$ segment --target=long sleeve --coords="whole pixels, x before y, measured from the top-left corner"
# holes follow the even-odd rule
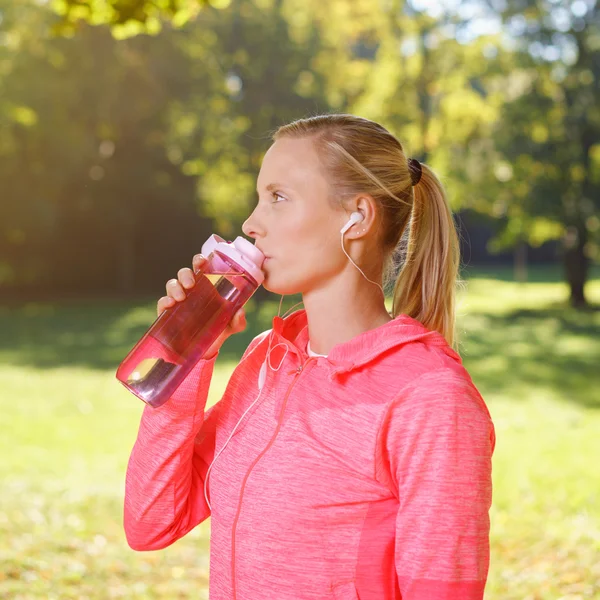
[[[398,495],[399,508],[396,519],[395,562],[398,583],[403,600],[482,600],[489,567],[489,513],[492,497],[491,460],[495,444],[494,427],[485,403],[471,382],[464,376],[451,369],[441,369],[421,376],[405,388],[390,405],[382,421],[379,436],[377,469],[378,477]]]
[[[144,407],[137,437],[128,462],[125,484],[124,513],[124,528],[129,546],[135,550],[157,550],[171,545],[208,517],[211,513],[204,496],[204,480],[215,453],[216,430],[220,412],[224,405],[224,398],[205,412],[205,408],[217,354],[211,358],[200,360],[168,401],[159,408]],[[240,363],[259,341],[258,335],[249,345]]]

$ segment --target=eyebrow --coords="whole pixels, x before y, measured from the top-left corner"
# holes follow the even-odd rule
[[[268,191],[272,191],[278,188],[280,188],[293,189],[288,186],[284,184],[274,182],[267,185],[265,188]],[[258,194],[259,192],[258,187],[256,190]]]

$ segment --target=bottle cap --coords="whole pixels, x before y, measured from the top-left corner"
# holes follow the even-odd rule
[[[236,237],[233,242],[228,242],[216,234],[212,234],[203,245],[201,249],[202,255],[206,257],[215,250],[219,251],[232,259],[251,275],[258,285],[262,284],[264,280],[264,274],[262,270],[262,265],[265,258],[264,254],[249,241],[241,236]]]

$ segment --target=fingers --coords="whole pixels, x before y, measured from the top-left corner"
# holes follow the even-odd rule
[[[196,254],[193,258],[192,263],[192,267],[194,272],[197,272],[203,265],[207,260],[202,254]]]
[[[176,304],[176,301],[172,298],[168,296],[164,296],[159,299],[157,306],[157,315],[160,316],[165,309],[170,307]]]
[[[181,301],[185,299],[186,295],[183,287],[180,282],[176,279],[170,279],[166,284],[166,289],[167,295],[177,301]]]
[[[187,267],[182,268],[178,271],[177,278],[170,279],[166,284],[166,289],[167,295],[160,298],[157,304],[157,312],[159,316],[165,309],[175,305],[176,303],[183,301],[186,297],[186,290],[190,289],[195,285],[196,281],[194,273],[198,272],[207,260],[202,254],[198,254],[193,257],[192,265],[194,270]]]
[[[166,284],[166,289],[167,295],[160,298],[157,304],[157,312],[159,316],[166,308],[174,306],[178,302],[183,301],[186,297],[185,289],[193,287],[195,280],[192,271],[188,268],[182,268],[178,273],[179,280],[177,279],[170,279]]]
[[[178,278],[183,288],[188,289],[192,288],[196,282],[193,271],[189,268],[185,267],[178,271]]]

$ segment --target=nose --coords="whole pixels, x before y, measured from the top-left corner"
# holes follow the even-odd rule
[[[254,238],[256,236],[253,234],[253,230],[250,226],[249,223],[249,219],[248,219],[243,223],[242,227],[242,231],[246,236]]]
[[[245,221],[242,226],[242,230],[244,234],[251,238],[256,239],[258,236],[258,234],[254,223],[253,212]]]

